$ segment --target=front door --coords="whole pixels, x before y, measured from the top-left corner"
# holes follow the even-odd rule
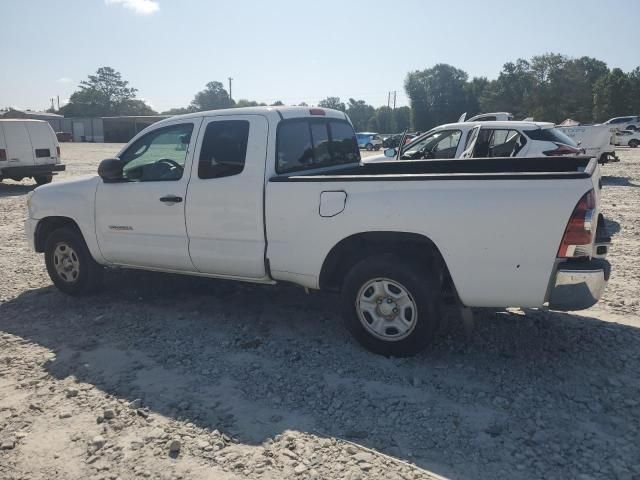
[[[264,260],[265,243],[263,203],[264,199],[264,175],[267,150],[268,122],[262,115],[230,115],[204,118],[194,158],[186,205],[186,219],[191,259],[199,272],[222,276],[261,279],[266,276]]]
[[[195,271],[188,252],[188,241],[185,224],[185,199],[195,141],[201,118],[188,121],[180,121],[154,129],[133,142],[119,157],[123,164],[123,181],[115,183],[99,183],[96,196],[96,232],[101,252],[105,259],[114,264],[184,271]]]

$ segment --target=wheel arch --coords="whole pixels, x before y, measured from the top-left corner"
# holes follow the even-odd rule
[[[425,235],[407,232],[389,231],[374,231],[357,233],[343,239],[333,246],[324,260],[319,277],[319,286],[321,290],[340,291],[345,276],[352,267],[365,258],[375,254],[397,254],[401,256],[409,256],[426,267],[437,266],[441,273],[441,285],[446,289],[448,284],[451,288],[453,293],[456,291],[445,261],[439,249],[433,241]]]
[[[67,227],[74,230],[84,238],[81,230],[77,222],[73,218],[62,216],[49,216],[38,221],[35,231],[34,238],[35,252],[44,253],[46,240],[52,232],[60,228]]]

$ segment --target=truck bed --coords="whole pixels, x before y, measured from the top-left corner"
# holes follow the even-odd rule
[[[310,173],[306,172],[275,176],[269,180],[273,182],[346,181],[382,181],[395,180],[416,181],[420,180],[511,179],[557,179],[588,178],[592,175],[596,165],[596,160],[589,157],[545,157],[530,158],[496,158],[433,160],[411,160],[380,162],[335,168],[322,173],[314,172]]]

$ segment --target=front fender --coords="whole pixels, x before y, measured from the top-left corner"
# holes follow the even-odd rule
[[[100,263],[105,263],[97,242],[95,230],[95,198],[99,177],[95,176],[89,176],[61,182],[57,182],[39,187],[34,190],[29,202],[29,218],[35,233],[38,223],[49,217],[62,217],[71,219],[77,224],[94,259]]]

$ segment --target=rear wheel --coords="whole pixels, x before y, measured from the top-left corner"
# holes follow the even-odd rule
[[[372,151],[374,147],[373,146],[371,143],[367,143],[365,147],[366,150],[368,151]]]
[[[47,175],[40,175],[34,176],[34,179],[37,184],[38,185],[42,185],[50,183],[52,181],[53,175],[49,174]]]
[[[103,269],[92,257],[81,234],[72,228],[65,227],[53,231],[45,241],[45,262],[49,276],[58,289],[70,295],[82,295],[90,293],[98,289],[101,284]]]
[[[441,299],[436,272],[430,272],[411,264],[393,254],[385,254],[365,259],[352,268],[345,278],[342,291],[342,307],[345,326],[361,345],[372,352],[387,356],[411,356],[422,350],[433,340],[440,321],[440,303]]]
[[[640,141],[635,139],[633,139],[629,141],[628,145],[632,148],[636,148],[640,145]]]

